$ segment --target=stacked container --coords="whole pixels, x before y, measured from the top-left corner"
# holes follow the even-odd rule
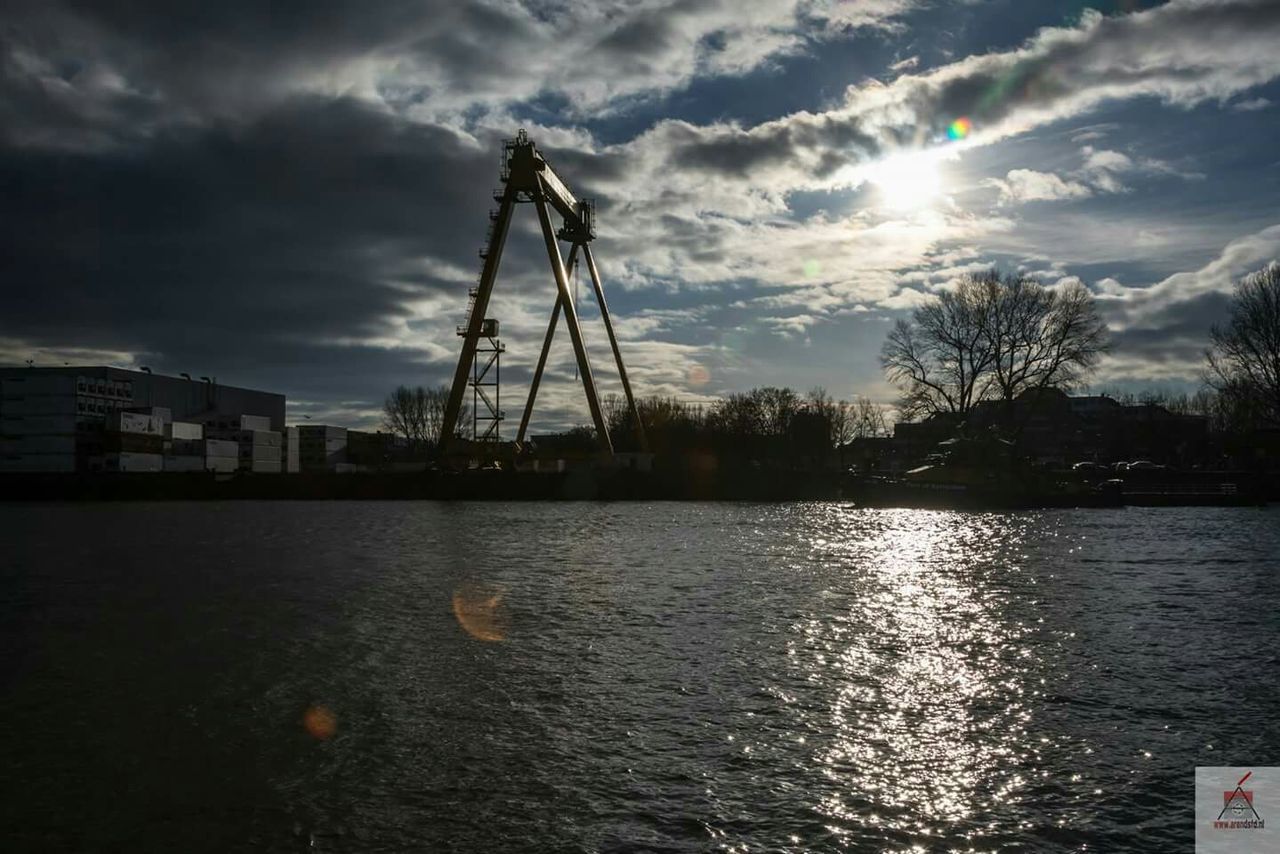
[[[206,455],[203,439],[203,426],[199,424],[180,422],[172,422],[165,427],[165,447],[164,470],[168,472],[197,472],[205,470]]]
[[[117,410],[107,414],[103,438],[104,468],[108,471],[131,472],[158,472],[163,470],[165,421],[161,414],[148,414]]]
[[[203,443],[205,454],[205,470],[222,473],[234,473],[239,465],[239,445],[235,441],[215,439],[206,439]]]
[[[277,431],[252,429],[240,431],[236,436],[239,448],[240,470],[265,473],[278,473],[282,472],[281,434]]]

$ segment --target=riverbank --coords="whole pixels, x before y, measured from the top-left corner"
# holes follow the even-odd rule
[[[1010,490],[946,488],[891,479],[863,478],[835,472],[746,468],[713,470],[581,470],[556,473],[489,470],[373,473],[234,474],[186,473],[0,474],[0,501],[369,500],[661,501],[704,500],[755,501],[847,500],[862,506],[979,510],[1064,507],[1096,508],[1130,506],[1228,506],[1255,505],[1277,500],[1275,484],[1250,476],[1190,475],[1176,479],[1133,478],[1108,490]]]
[[[165,500],[521,500],[738,500],[753,501],[836,500],[842,497],[842,478],[838,472],[781,472],[770,470],[640,472],[628,469],[584,470],[555,473],[484,470],[401,473],[309,473],[284,475],[241,473],[231,476],[208,473],[0,474],[0,500],[144,501]]]

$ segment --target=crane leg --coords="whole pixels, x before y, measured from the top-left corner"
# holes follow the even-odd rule
[[[584,245],[583,252],[587,264],[595,295],[607,333],[635,429],[640,450],[647,452],[648,448],[646,436],[640,418],[607,305],[597,267],[589,245]]]
[[[596,429],[601,449],[611,455],[613,448],[597,394],[576,311],[573,305],[567,277],[559,246],[549,217],[544,180],[541,175],[537,175],[538,189],[534,199],[549,258],[555,277],[561,306],[566,318],[592,418]]]
[[[497,273],[515,204],[516,190],[509,182],[504,192],[485,260],[464,338],[464,342],[454,376],[441,427],[439,442],[442,455],[446,453],[453,442],[468,377]]]
[[[562,308],[558,292],[533,378],[516,439],[518,445],[523,443],[547,360],[554,333]],[[572,268],[579,246],[575,244],[572,248],[567,263],[567,268]]]

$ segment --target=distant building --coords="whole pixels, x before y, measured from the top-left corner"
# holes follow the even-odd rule
[[[251,469],[271,452],[244,448],[244,417],[261,433],[276,432],[276,472],[279,468],[279,433],[284,427],[285,395],[222,385],[211,379],[194,380],[99,366],[50,368],[0,368],[0,471],[84,472],[89,471],[182,471]],[[249,443],[270,445],[270,437],[261,436]]]
[[[1024,393],[1012,401],[984,401],[976,404],[964,420],[953,414],[938,414],[919,422],[899,422],[895,427],[891,448],[879,449],[883,457],[915,463],[930,455],[939,443],[956,435],[1016,437],[1019,454],[1047,464],[1067,465],[1079,461],[1112,462],[1142,460],[1182,466],[1205,458],[1209,452],[1208,419],[1202,416],[1177,414],[1155,404],[1126,406],[1107,396],[1070,396],[1054,388]]]

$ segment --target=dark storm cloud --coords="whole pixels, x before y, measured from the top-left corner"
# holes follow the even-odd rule
[[[10,139],[47,145],[78,118],[87,137],[62,140],[63,147],[103,145],[102,131],[128,141],[135,125],[235,119],[269,110],[279,99],[302,92],[377,98],[400,109],[429,104],[432,111],[464,111],[474,105],[503,105],[546,93],[566,94],[577,112],[608,103],[611,98],[679,87],[696,74],[741,73],[794,43],[798,27],[824,25],[806,1],[788,0],[742,4],[713,0],[601,0],[573,4],[456,2],[452,0],[394,0],[372,4],[335,0],[298,4],[239,0],[182,6],[153,0],[107,3],[76,0],[10,0],[0,34],[0,102]],[[864,18],[872,26],[912,5],[906,2]]]
[[[135,150],[73,155],[13,150],[0,155],[0,247],[16,288],[0,321],[2,334],[45,342],[59,339],[153,352],[193,349],[206,339],[213,347],[327,336],[373,335],[392,317],[403,315],[404,289],[461,291],[458,284],[433,275],[432,259],[457,259],[460,245],[474,251],[490,201],[475,188],[489,186],[495,170],[491,151],[442,128],[407,123],[351,101],[307,99],[289,103],[258,122],[239,128],[187,129],[161,134]]]
[[[1134,357],[1149,358],[1157,362],[1163,359],[1181,359],[1195,361],[1209,344],[1209,331],[1213,324],[1224,322],[1229,316],[1230,294],[1212,292],[1198,295],[1179,302],[1170,303],[1141,325],[1126,326],[1113,334],[1113,345],[1115,350]]]

